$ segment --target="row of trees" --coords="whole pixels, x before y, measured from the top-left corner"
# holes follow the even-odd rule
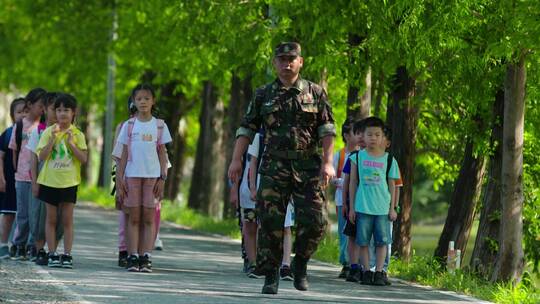
[[[407,260],[411,255],[411,218],[415,165],[424,167],[438,186],[448,182],[454,185],[447,220],[434,256],[444,257],[449,240],[455,240],[458,247],[465,251],[473,220],[480,213],[480,225],[471,263],[473,269],[494,280],[519,280],[526,260],[538,271],[539,211],[540,162],[533,149],[539,146],[539,73],[540,2],[533,0],[474,1],[470,0],[446,1],[344,1],[261,1],[119,1],[60,1],[0,0],[0,88],[7,89],[14,85],[21,90],[40,85],[48,89],[74,92],[81,103],[81,122],[89,137],[95,141],[90,147],[100,147],[105,134],[91,134],[102,127],[107,79],[107,58],[112,55],[116,63],[116,122],[126,118],[124,103],[132,86],[141,81],[151,82],[158,88],[160,113],[171,129],[174,137],[170,157],[173,167],[166,189],[167,198],[176,198],[179,192],[189,192],[188,206],[213,216],[231,216],[233,212],[226,202],[226,166],[231,155],[234,133],[255,87],[272,79],[270,64],[273,48],[279,41],[294,40],[302,44],[305,57],[304,77],[317,81],[328,89],[338,124],[347,116],[361,118],[372,114],[384,117],[394,131],[393,152],[400,164],[405,184],[401,202],[402,210],[396,226],[396,254]],[[194,158],[190,189],[180,189],[188,157]],[[524,230],[526,259],[521,248]]]

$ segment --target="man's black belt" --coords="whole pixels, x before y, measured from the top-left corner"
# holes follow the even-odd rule
[[[270,148],[267,148],[266,151],[269,155],[284,159],[296,160],[301,159],[306,159],[318,153],[317,149],[313,148],[314,149],[302,150],[278,150]]]

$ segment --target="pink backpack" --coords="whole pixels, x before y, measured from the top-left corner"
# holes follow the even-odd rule
[[[163,146],[163,145],[160,144],[162,139],[163,131],[165,126],[165,122],[161,119],[156,119],[157,127],[157,134],[156,148],[159,154]],[[132,134],[136,118],[132,117],[127,121],[128,125],[128,144],[127,148],[128,152],[128,161],[131,161],[131,150]]]

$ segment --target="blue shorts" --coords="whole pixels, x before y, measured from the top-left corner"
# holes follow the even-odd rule
[[[356,237],[356,243],[360,246],[368,246],[373,235],[375,246],[378,247],[390,244],[391,242],[391,232],[389,228],[390,226],[389,222],[388,215],[372,215],[356,212],[356,226],[357,230]]]

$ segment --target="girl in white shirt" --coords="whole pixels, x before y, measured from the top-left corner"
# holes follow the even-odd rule
[[[150,261],[154,238],[154,226],[155,204],[163,195],[164,184],[167,176],[167,158],[165,144],[170,143],[172,139],[166,124],[152,116],[152,109],[155,103],[155,95],[151,86],[144,84],[140,84],[133,89],[132,96],[137,108],[137,115],[123,124],[118,141],[124,145],[116,178],[119,194],[123,197],[123,201],[129,212],[129,218],[127,227],[128,243],[128,271],[152,272],[152,266]]]

